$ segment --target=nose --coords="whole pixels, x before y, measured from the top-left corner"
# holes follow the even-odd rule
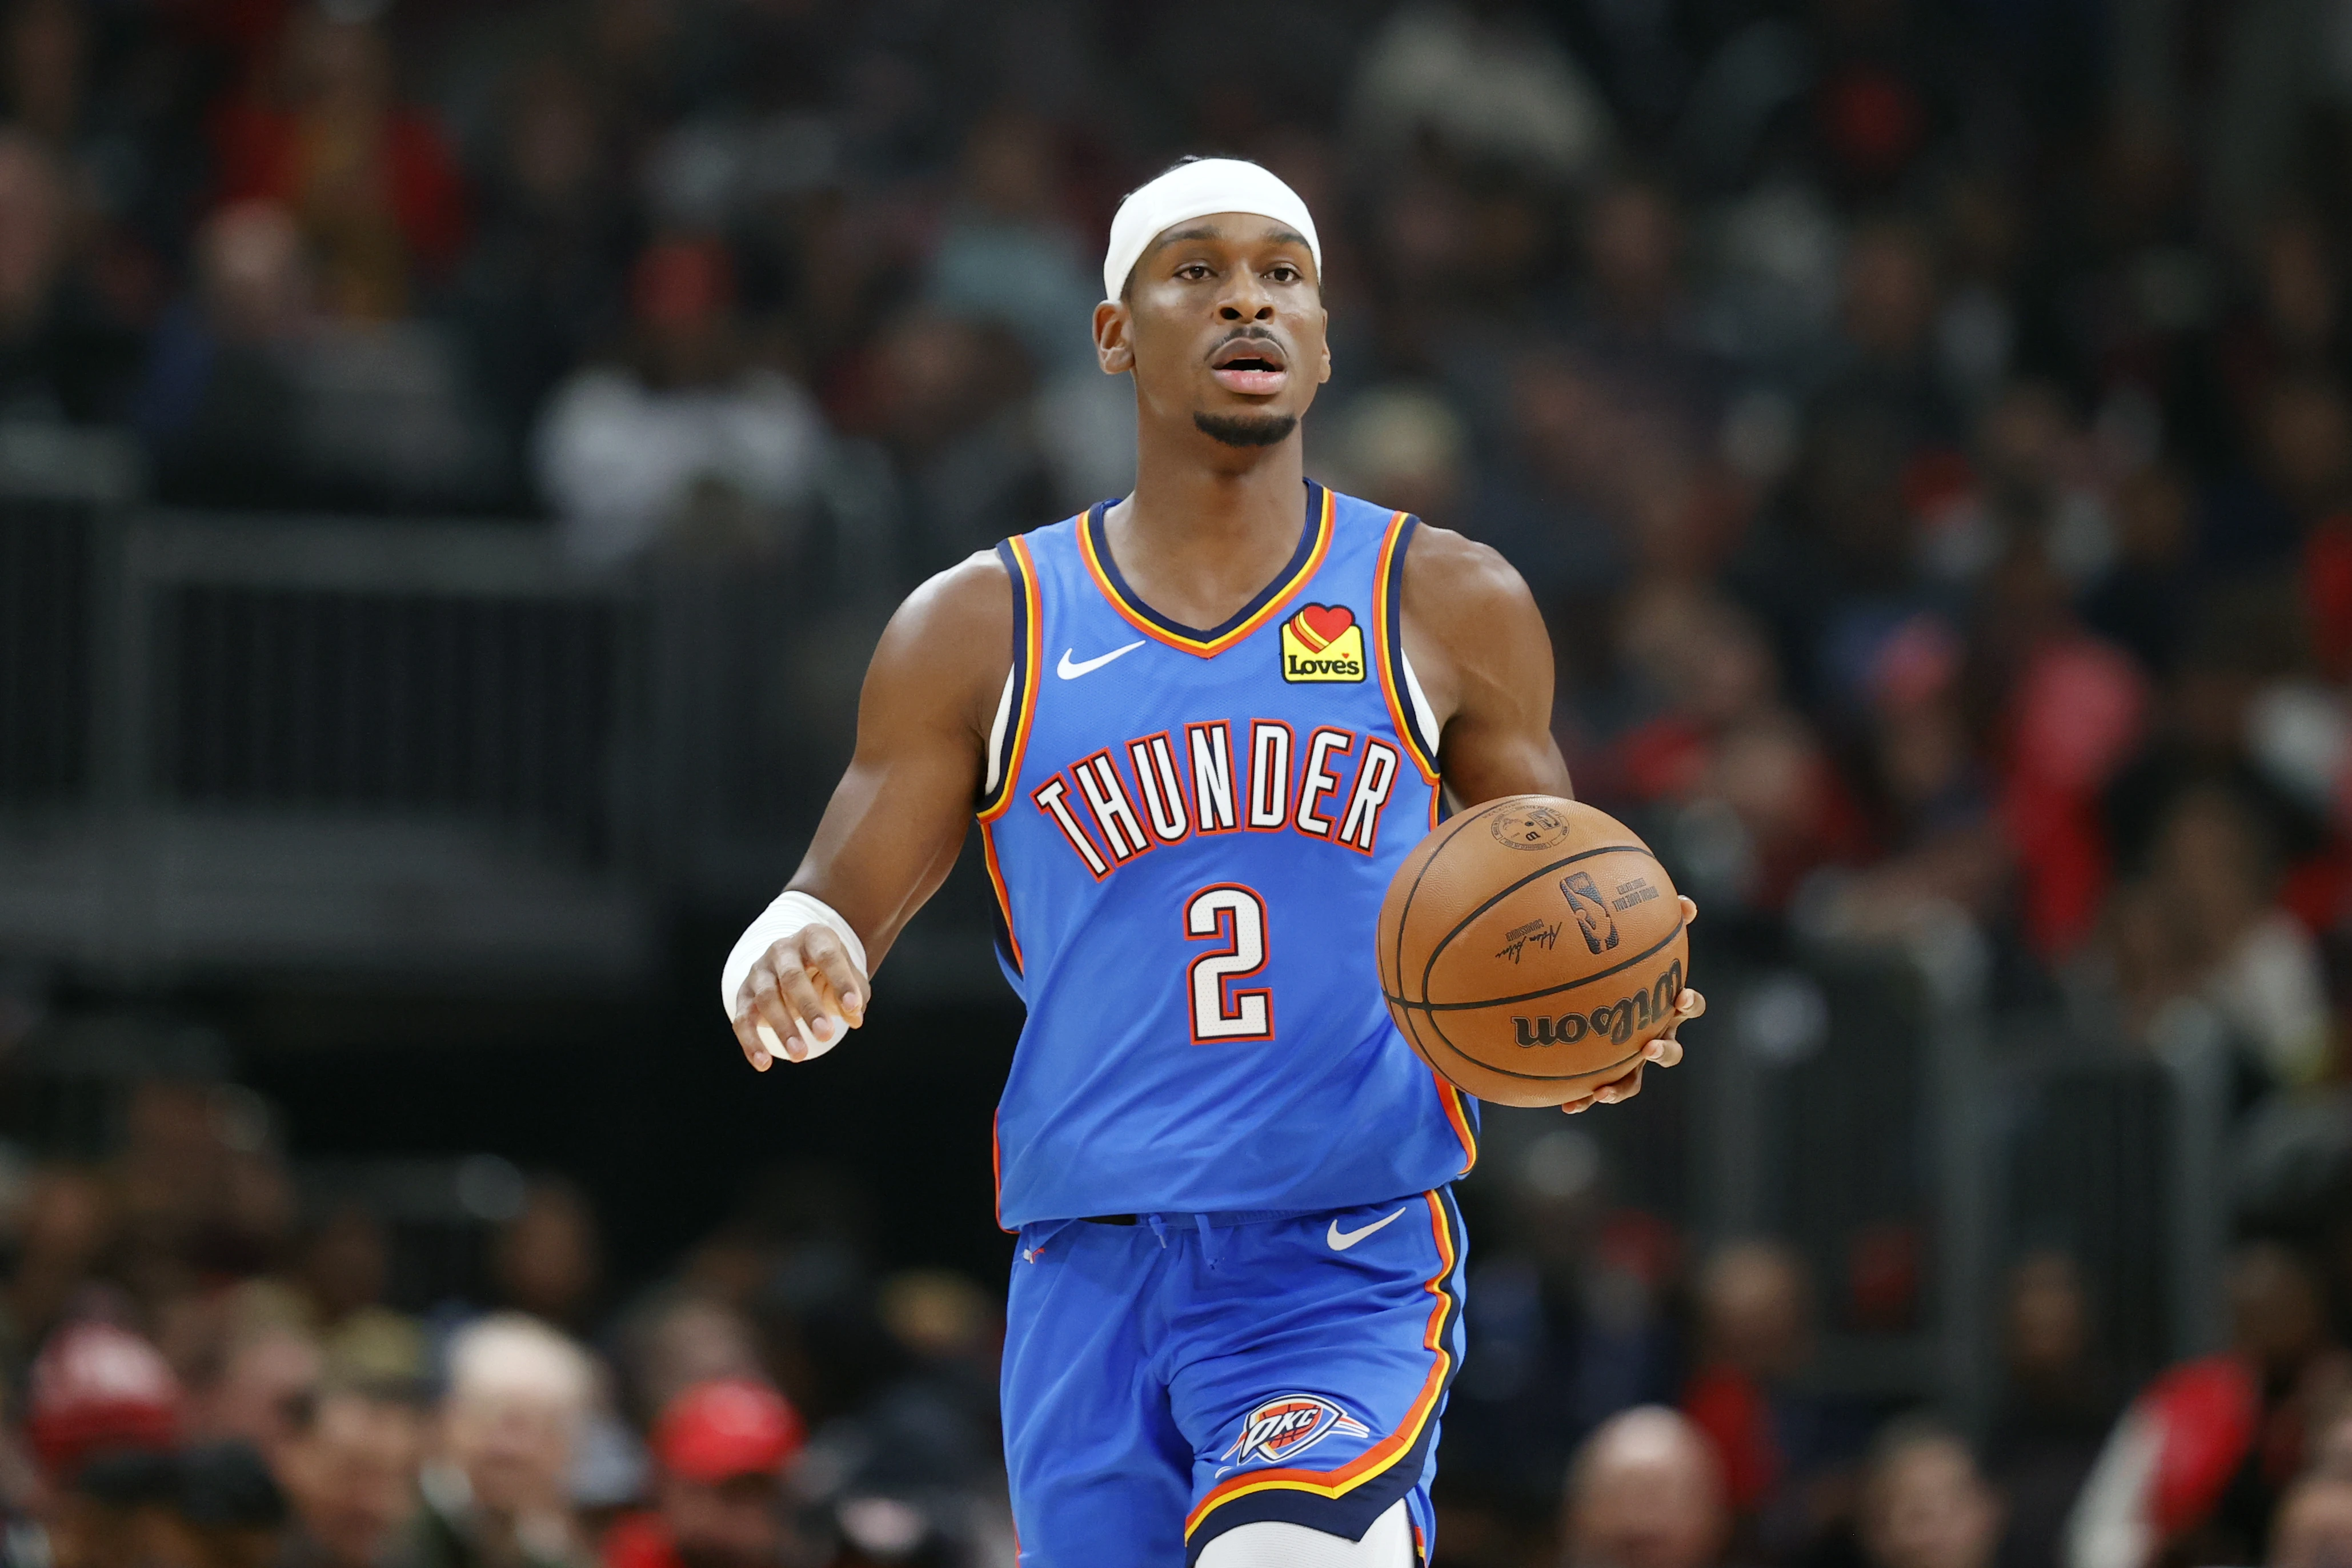
[[[1219,319],[1230,322],[1254,320],[1262,322],[1273,320],[1275,314],[1274,303],[1254,267],[1244,266],[1234,269],[1229,287],[1218,307]]]

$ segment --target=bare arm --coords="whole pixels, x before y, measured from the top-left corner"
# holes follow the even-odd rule
[[[788,888],[820,899],[849,923],[877,969],[902,928],[946,878],[962,844],[982,782],[988,732],[1011,664],[1012,600],[1006,571],[994,554],[982,552],[931,580],[902,603],[880,638],[862,689],[855,754]],[[764,1021],[797,1061],[801,1025],[823,1046],[864,1020],[863,978],[832,929],[810,925],[771,946],[738,992],[734,1030],[748,1060],[765,1071],[772,1056],[757,1030]]]
[[[1547,630],[1526,583],[1498,552],[1453,531],[1425,526],[1416,531],[1406,557],[1402,601],[1405,647],[1439,720],[1439,758],[1447,791],[1465,807],[1511,794],[1532,793],[1573,798],[1569,772],[1551,731],[1555,664]]]
[[[1512,794],[1542,794],[1572,799],[1572,784],[1551,729],[1555,674],[1550,640],[1531,594],[1518,574],[1496,551],[1452,531],[1424,527],[1416,532],[1406,558],[1402,605],[1405,647],[1439,721],[1439,760],[1446,790],[1463,807]],[[1681,1060],[1680,1022],[1704,1013],[1704,997],[1687,988],[1676,998],[1677,1022],[1647,1048],[1643,1061],[1622,1077],[1562,1106],[1570,1114],[1638,1094],[1646,1065],[1673,1066]],[[1696,919],[1696,904],[1682,898],[1685,923]]]

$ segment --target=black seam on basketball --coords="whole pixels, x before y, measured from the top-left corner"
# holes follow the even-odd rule
[[[1607,977],[1638,965],[1654,956],[1686,928],[1679,917],[1675,926],[1654,945],[1612,966],[1552,987],[1528,993],[1473,1000],[1441,1003],[1406,1001],[1400,998],[1391,998],[1406,1008],[1432,1012],[1473,1010],[1533,1000],[1579,988]]]
[[[1466,928],[1487,911],[1519,890],[1563,867],[1594,856],[1613,852],[1638,852],[1656,862],[1647,847],[1638,843],[1604,845],[1554,861],[1502,888],[1461,918],[1454,927],[1433,946],[1424,968],[1423,990],[1423,1005],[1428,1006],[1429,979],[1440,956]]]
[[[1428,869],[1454,837],[1474,821],[1517,800],[1528,798],[1524,796],[1503,797],[1457,819],[1444,841],[1433,848],[1416,873],[1404,902],[1400,910],[1396,938],[1395,983],[1402,988],[1403,977],[1402,967],[1402,947],[1412,905]],[[1425,973],[1423,997],[1427,996]]]

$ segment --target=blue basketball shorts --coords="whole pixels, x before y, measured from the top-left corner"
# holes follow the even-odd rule
[[[1212,1539],[1240,1524],[1276,1520],[1355,1540],[1400,1499],[1406,1500],[1423,1562],[1434,1531],[1428,1496],[1446,1392],[1462,1359],[1465,1240],[1450,1192],[1438,1190],[1370,1206],[1304,1215],[1144,1215],[1127,1224],[1084,1220],[1034,1224],[1023,1229],[1012,1270],[1003,1384],[1005,1448],[1021,1568],[1188,1568]]]

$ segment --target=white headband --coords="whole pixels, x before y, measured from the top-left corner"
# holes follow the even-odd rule
[[[1317,231],[1304,202],[1284,181],[1256,163],[1233,159],[1201,159],[1178,165],[1127,196],[1113,219],[1103,269],[1105,298],[1118,299],[1133,268],[1158,235],[1176,224],[1217,213],[1234,212],[1259,214],[1290,225],[1305,238],[1319,277],[1322,263]]]

